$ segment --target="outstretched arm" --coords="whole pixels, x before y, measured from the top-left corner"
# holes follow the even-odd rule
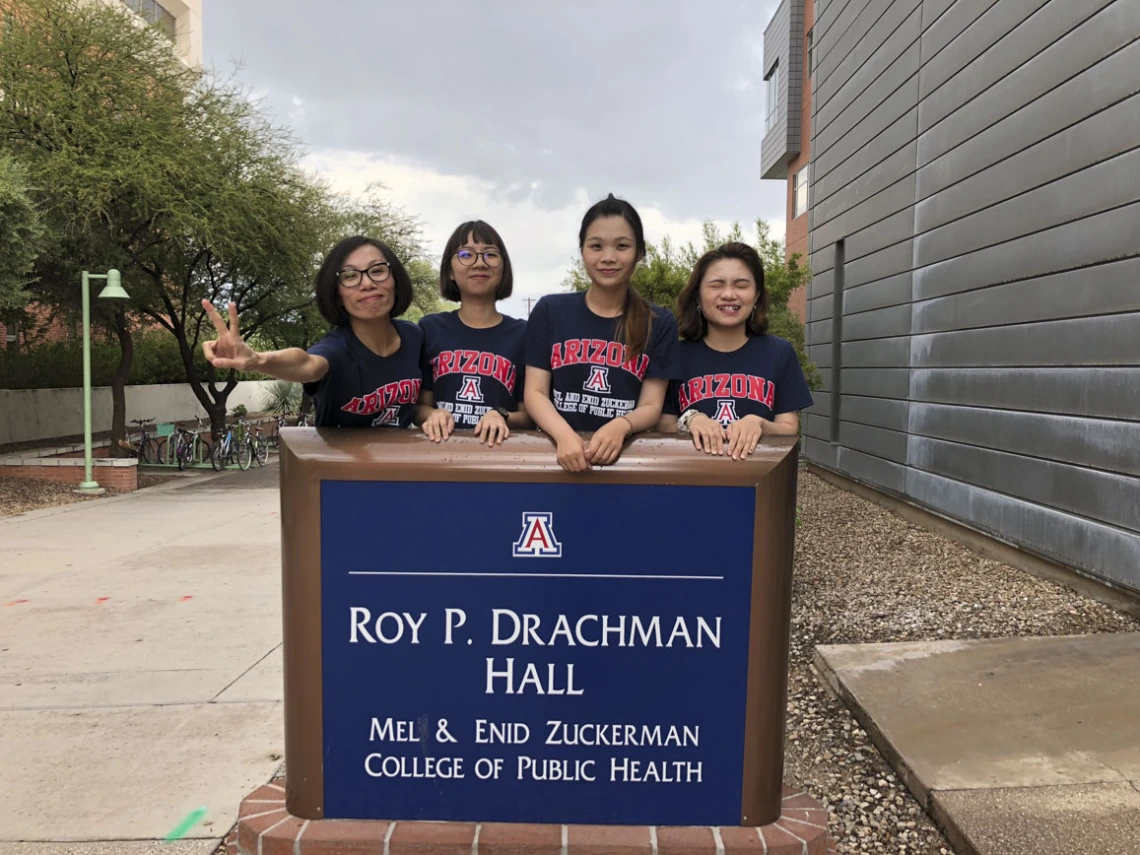
[[[219,334],[217,340],[203,342],[203,352],[208,362],[216,368],[230,368],[245,372],[257,372],[288,381],[304,383],[316,382],[327,374],[329,367],[328,361],[323,357],[310,354],[299,347],[261,353],[252,349],[241,337],[237,307],[232,301],[228,306],[229,326],[212,304],[204,299],[202,304]]]

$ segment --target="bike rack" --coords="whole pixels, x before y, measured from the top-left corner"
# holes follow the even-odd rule
[[[155,426],[154,438],[166,440],[162,452],[162,460],[150,463],[140,464],[149,468],[177,468],[176,449],[176,443],[171,441],[177,437],[178,429],[176,423],[160,423]],[[194,459],[183,468],[189,469],[214,469],[207,455],[208,444],[201,438],[195,445]],[[241,439],[244,432],[240,425],[234,425],[234,436],[235,442]],[[241,471],[239,466],[235,464],[229,464],[224,467],[224,471]],[[274,453],[275,449],[270,448],[270,454]]]

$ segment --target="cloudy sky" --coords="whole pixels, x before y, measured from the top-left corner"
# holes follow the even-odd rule
[[[500,308],[518,317],[527,314],[523,299],[556,291],[577,250],[577,232],[584,209],[610,192],[633,201],[644,219],[648,239],[696,240],[702,219],[748,224],[762,216],[780,237],[784,227],[784,182],[759,180],[760,144],[763,133],[762,35],[777,0],[487,0],[481,3],[428,0],[208,0],[204,5],[204,63],[231,74],[264,98],[264,107],[279,121],[289,124],[306,146],[306,163],[343,191],[356,193],[375,180],[387,186],[390,200],[421,219],[428,247],[438,256],[453,226],[467,219],[484,218],[502,233],[515,266],[515,296]]]

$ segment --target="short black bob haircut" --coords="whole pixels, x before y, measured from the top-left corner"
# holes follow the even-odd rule
[[[394,304],[390,314],[390,318],[396,318],[403,314],[411,305],[413,294],[411,279],[402,262],[388,245],[377,239],[358,235],[345,238],[335,245],[326,257],[317,274],[315,290],[318,310],[332,326],[341,326],[349,323],[350,317],[344,308],[339,292],[338,274],[350,254],[362,246],[371,245],[379,250],[390,267],[391,278],[394,283]]]
[[[448,240],[443,253],[440,270],[440,293],[443,299],[453,302],[461,302],[461,294],[451,272],[451,260],[458,249],[465,244],[470,236],[475,242],[496,247],[501,251],[503,258],[501,279],[495,291],[495,301],[511,297],[513,286],[513,275],[509,254],[500,236],[494,228],[482,220],[466,221],[456,228]]]

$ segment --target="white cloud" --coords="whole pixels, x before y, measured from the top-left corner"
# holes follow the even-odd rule
[[[512,258],[515,285],[513,297],[501,304],[501,310],[513,316],[526,317],[525,297],[535,298],[561,290],[561,281],[578,254],[577,235],[582,215],[596,199],[583,187],[575,188],[572,204],[555,209],[539,206],[531,195],[519,196],[477,177],[444,174],[393,156],[374,156],[366,152],[325,150],[314,152],[306,158],[305,166],[323,176],[339,192],[356,195],[372,182],[379,182],[387,188],[385,195],[392,203],[421,219],[427,245],[437,261],[454,226],[468,219],[482,219],[493,225],[503,237]],[[649,242],[656,242],[666,235],[679,245],[691,241],[699,245],[702,239],[700,219],[671,219],[655,206],[637,205]],[[782,239],[784,223],[772,222],[773,231]],[[717,222],[726,231],[730,223]]]

